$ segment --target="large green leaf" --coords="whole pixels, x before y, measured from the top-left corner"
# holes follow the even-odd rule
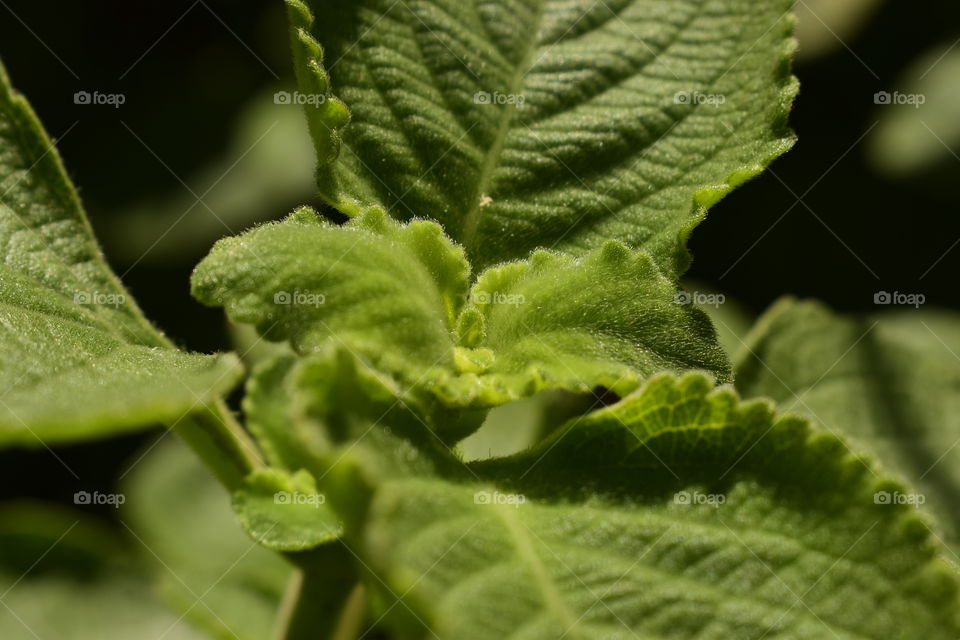
[[[374,491],[365,526],[351,538],[379,579],[371,582],[383,592],[381,611],[399,637],[468,638],[586,638],[949,639],[959,634],[957,569],[944,560],[923,519],[911,505],[877,503],[877,492],[908,490],[879,473],[870,462],[849,453],[844,443],[797,417],[776,417],[767,402],[741,402],[730,389],[715,389],[704,375],[690,374],[681,379],[661,375],[621,402],[571,422],[529,453],[479,464],[444,479],[407,473],[390,478]]]
[[[490,407],[553,387],[586,393],[601,385],[626,395],[646,377],[660,370],[706,369],[726,378],[725,356],[705,315],[675,301],[675,286],[661,274],[648,256],[612,241],[579,259],[538,250],[529,260],[492,268],[478,277],[467,303],[468,267],[462,251],[446,239],[437,223],[417,220],[402,226],[374,207],[342,227],[323,222],[308,209],[299,210],[282,223],[264,225],[244,235],[220,241],[192,277],[194,294],[206,304],[222,305],[233,320],[256,325],[266,337],[288,340],[300,355],[344,348],[392,378],[400,396],[411,390],[430,396],[416,405],[437,401],[449,408]]]
[[[778,303],[763,316],[747,339],[737,370],[737,386],[742,394],[768,396],[793,411],[805,413],[828,430],[845,432],[913,482],[926,502],[944,515],[955,539],[960,528],[960,336],[960,318],[957,314],[912,308],[862,317],[835,315],[819,303],[788,300]]]
[[[302,0],[289,0],[296,71],[318,152],[320,192],[329,203],[351,216],[371,204],[380,204],[397,218],[428,217],[440,221],[451,237],[464,245],[475,267],[524,256],[539,246],[580,253],[612,237],[647,250],[667,271],[682,271],[689,260],[682,242],[707,208],[789,148],[793,140],[785,119],[797,87],[789,72],[792,20],[789,0],[511,0],[309,1],[319,19],[315,23]]]
[[[0,246],[3,252],[0,264],[0,444],[32,445],[92,437],[163,422],[170,423],[217,397],[235,383],[240,371],[235,358],[184,354],[174,349],[167,339],[147,323],[131,297],[108,268],[93,237],[72,184],[68,180],[57,152],[24,99],[11,90],[4,70],[0,66]]]

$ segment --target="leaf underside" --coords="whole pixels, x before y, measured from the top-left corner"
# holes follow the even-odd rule
[[[825,429],[843,432],[917,486],[928,504],[942,515],[955,543],[960,526],[960,407],[960,318],[944,311],[905,309],[861,317],[836,315],[816,302],[799,302],[788,299],[777,304],[761,318],[747,339],[747,345],[737,365],[737,388],[742,394],[769,396],[786,409],[807,415]]]

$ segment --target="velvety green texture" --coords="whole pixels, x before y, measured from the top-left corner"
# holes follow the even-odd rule
[[[0,444],[36,446],[102,436],[161,423],[170,424],[216,398],[235,384],[241,370],[235,357],[195,355],[178,352],[145,318],[106,264],[57,152],[24,98],[12,91],[4,69],[0,67],[0,316]]]
[[[318,177],[322,197],[349,216],[377,203],[397,218],[428,217],[441,222],[449,235],[464,246],[476,268],[524,256],[539,246],[582,254],[612,238],[645,250],[673,275],[687,268],[686,237],[707,209],[730,190],[756,174],[794,142],[785,120],[797,86],[789,72],[793,20],[788,0],[618,0],[604,3],[590,0],[362,0],[354,2],[288,0],[294,57],[300,91],[314,101],[305,106],[319,158]]]
[[[876,492],[909,490],[874,469],[872,461],[850,454],[843,442],[798,417],[776,416],[767,402],[739,400],[729,388],[714,389],[706,377],[692,373],[680,379],[660,375],[622,402],[571,422],[534,449],[514,457],[477,464],[443,479],[413,474],[386,479],[373,494],[368,519],[357,537],[387,590],[388,616],[400,638],[580,637],[585,638],[954,638],[957,634],[957,570],[938,555],[943,550],[913,506],[877,503]]]
[[[463,251],[444,236],[436,223],[418,220],[400,225],[374,207],[342,227],[325,222],[305,208],[280,223],[264,225],[240,236],[220,241],[196,270],[192,279],[194,295],[207,304],[223,306],[234,321],[254,324],[267,338],[289,340],[295,351],[303,356],[333,348],[346,350],[393,378],[403,394],[412,389],[449,408],[490,407],[553,387],[586,393],[601,385],[624,395],[656,371],[711,370],[720,380],[727,379],[727,361],[708,319],[700,311],[676,302],[676,288],[645,255],[612,241],[580,258],[543,251],[535,252],[529,259],[498,266],[479,274],[467,296],[470,275]]]

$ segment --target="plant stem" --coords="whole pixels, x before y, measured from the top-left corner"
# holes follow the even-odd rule
[[[274,640],[355,640],[360,634],[366,611],[366,593],[364,587],[360,584],[351,558],[340,542],[321,547],[305,553],[288,554],[288,558],[301,565],[290,581],[277,621]]]
[[[251,472],[264,464],[260,453],[253,441],[231,414],[223,401],[219,400],[214,403],[206,406],[200,411],[177,422],[172,428],[193,450],[204,463],[224,485],[231,492],[241,487],[244,478]]]

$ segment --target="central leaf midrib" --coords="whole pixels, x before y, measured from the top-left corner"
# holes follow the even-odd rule
[[[576,630],[570,625],[579,622],[584,616],[574,621],[565,607],[561,594],[555,589],[539,556],[533,548],[532,537],[522,530],[527,527],[518,516],[516,508],[505,505],[497,505],[495,512],[507,530],[519,557],[528,561],[534,581],[544,596],[544,610],[546,614],[555,614],[563,620],[571,623],[566,626],[570,630],[566,637],[575,637]],[[659,576],[682,585],[702,588],[719,599],[757,603],[773,612],[780,611],[777,601],[766,598],[751,599],[749,594],[735,591],[716,583],[699,581],[679,573],[651,564],[641,564],[631,555],[618,554],[625,563],[633,564],[629,573],[635,570]],[[840,557],[834,552],[829,552],[812,547],[805,540],[765,529],[741,525],[740,531],[754,532],[799,548],[799,553],[812,554],[835,560],[834,565],[844,560],[854,566],[861,565],[882,571],[882,566]],[[859,631],[832,620],[828,623],[815,614],[799,611],[800,616],[812,621],[818,621],[830,630],[841,630],[856,638],[871,638]],[[691,526],[726,536],[729,542],[735,542],[727,534],[730,530],[729,526],[723,527],[714,523],[691,520],[684,523],[684,527]],[[452,527],[456,522],[472,520],[472,516],[462,515],[435,522],[419,531],[420,537],[435,527],[441,528]],[[561,547],[565,544],[578,552],[590,554],[612,553],[610,549],[600,550],[565,540],[555,540]],[[678,520],[660,513],[647,513],[645,517],[656,520],[667,532]],[[483,573],[498,569],[497,565],[488,565],[483,569],[468,573],[456,588],[462,588],[466,582],[476,579]],[[503,559],[500,564],[509,564],[509,559]],[[769,576],[767,580],[774,580],[776,576]],[[602,597],[597,602],[604,602]]]
[[[493,143],[485,155],[475,191],[472,197],[470,208],[465,215],[458,239],[470,255],[472,251],[481,212],[481,199],[490,187],[514,119],[519,109],[519,105],[504,105],[500,110],[500,119]],[[538,0],[533,16],[529,43],[516,67],[508,85],[508,94],[514,95],[520,93],[532,63],[532,58],[538,47],[538,37],[546,6],[548,0]]]
[[[575,619],[565,604],[561,595],[554,586],[544,565],[533,546],[530,536],[523,530],[526,526],[520,520],[513,507],[506,505],[496,507],[496,512],[514,543],[514,547],[521,558],[526,560],[530,567],[532,576],[543,596],[544,607],[548,610],[554,612],[563,625],[566,634],[573,638],[580,636],[575,629],[580,619]]]

